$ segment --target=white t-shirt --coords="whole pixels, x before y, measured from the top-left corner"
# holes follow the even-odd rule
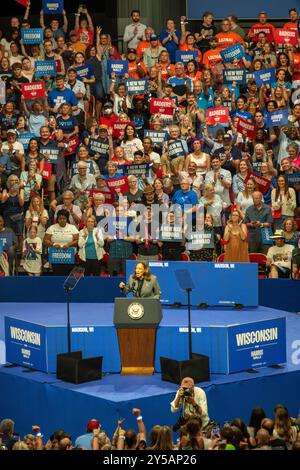
[[[142,141],[138,138],[134,138],[133,140],[121,143],[121,147],[124,148],[125,156],[126,160],[131,161],[133,161],[134,157],[134,153],[139,150],[142,150],[143,152],[143,146]]]
[[[286,244],[281,247],[275,246],[270,247],[267,254],[267,258],[271,260],[276,266],[290,269],[291,268],[291,264],[292,254],[294,247],[293,245]]]
[[[52,243],[56,243],[60,245],[61,247],[73,241],[73,235],[75,235],[79,234],[79,233],[76,227],[70,224],[66,224],[66,226],[62,227],[58,224],[54,224],[47,229],[46,233],[47,235],[51,235],[51,239]]]

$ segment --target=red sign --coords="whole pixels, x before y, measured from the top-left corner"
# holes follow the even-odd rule
[[[284,44],[297,45],[298,43],[298,32],[297,30],[289,29],[277,28],[275,31],[274,35],[275,43],[278,44]]]
[[[243,135],[247,137],[251,140],[255,140],[256,138],[258,126],[256,124],[248,122],[248,121],[242,118],[239,118],[237,126],[237,131]]]
[[[68,147],[64,153],[64,156],[68,156],[73,154],[75,153],[77,148],[79,144],[79,139],[77,136],[73,136],[67,143]]]
[[[50,180],[52,175],[52,165],[49,163],[44,162],[44,168],[42,174],[42,178],[46,180]]]
[[[29,100],[39,98],[44,98],[45,96],[45,83],[43,82],[33,82],[31,83],[22,83],[22,96],[23,94],[25,100]]]
[[[225,107],[221,107],[219,108],[212,108],[207,110],[206,115],[206,120],[208,125],[210,125],[214,126],[218,124],[228,124],[229,122],[229,109]]]
[[[271,27],[262,25],[261,26],[257,25],[253,25],[250,29],[250,30],[254,36],[253,37],[253,42],[258,42],[258,36],[260,32],[264,32],[266,35],[268,43],[269,42],[273,42],[273,31]]]
[[[122,177],[110,180],[106,180],[106,183],[108,187],[112,192],[113,194],[118,193],[124,194],[125,193],[129,190],[128,184],[128,180],[126,176],[124,176]]]
[[[167,98],[163,99],[155,98],[151,98],[150,101],[150,113],[153,114],[161,114],[162,116],[171,117],[174,115],[174,106],[175,104],[173,100]]]
[[[29,0],[16,0],[16,2],[26,7],[28,6],[29,2]]]
[[[105,198],[105,203],[113,205],[115,201],[113,193],[111,192],[109,188],[105,185],[106,186],[101,189],[94,189],[89,192],[90,198],[93,198],[94,194],[102,194]]]
[[[118,139],[123,138],[124,132],[125,129],[127,125],[134,125],[134,123],[133,122],[129,122],[115,121],[113,124],[113,137]]]
[[[271,185],[271,181],[266,178],[265,178],[250,171],[247,176],[245,180],[245,182],[246,184],[249,179],[249,178],[253,178],[255,181],[257,185],[259,191],[263,194],[264,194],[267,192]]]

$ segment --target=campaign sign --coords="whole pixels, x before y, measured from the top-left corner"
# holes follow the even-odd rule
[[[147,163],[143,163],[145,164],[134,164],[126,165],[125,167],[125,171],[128,177],[130,175],[134,175],[137,177],[141,177],[144,175],[147,177],[151,176],[150,175],[150,165]]]
[[[168,133],[167,131],[158,131],[146,129],[144,131],[144,138],[150,138],[152,141],[153,145],[157,146],[162,147],[166,140]]]
[[[22,27],[21,32],[21,37],[24,45],[25,44],[40,44],[43,42],[44,38],[44,30],[41,28],[35,28],[23,29]]]
[[[187,250],[211,249],[215,248],[214,247],[214,231],[212,230],[213,231],[193,232],[187,234],[187,242],[186,246]]]
[[[254,76],[256,83],[257,87],[261,87],[263,85],[274,83],[276,80],[275,73],[275,69],[273,68],[268,68],[270,69],[266,69],[254,72]]]
[[[0,233],[0,243],[1,241],[3,251],[8,251],[11,246],[12,246],[13,242],[13,238],[11,233],[7,232],[4,232]]]
[[[250,323],[246,323],[238,325],[229,326],[228,331],[229,370],[228,373],[234,373],[246,370],[257,369],[263,367],[281,364],[286,362],[286,318],[278,318]]]
[[[105,155],[106,156],[109,152],[109,144],[107,143],[102,142],[97,139],[93,138],[90,138],[89,143],[89,147],[92,151],[101,155]]]
[[[102,194],[105,198],[105,203],[108,204],[114,204],[115,200],[114,196],[107,186],[105,185],[101,190],[99,189],[94,189],[89,191],[89,197],[92,198],[93,198],[94,194]]]
[[[60,163],[60,156],[61,150],[55,146],[51,147],[48,147],[44,149],[42,149],[42,152],[43,156],[47,162],[52,164],[56,164]]]
[[[297,46],[298,42],[298,31],[296,30],[291,29],[277,28],[275,31],[274,37],[276,45],[277,44],[288,44],[292,45]]]
[[[47,371],[46,337],[46,330],[45,326],[9,317],[5,317],[5,334],[6,356],[7,362],[38,370]]]
[[[183,229],[182,225],[177,224],[173,225],[167,224],[162,224],[160,227],[159,235],[157,239],[160,241],[177,242],[182,242],[183,238]]]
[[[51,179],[52,173],[52,167],[51,163],[46,163],[45,161],[44,166],[44,168],[42,172],[42,178],[49,181]]]
[[[255,180],[256,183],[259,191],[263,194],[267,194],[266,193],[269,189],[271,185],[271,181],[251,171],[249,171],[245,179],[245,182],[246,184],[250,177]]]
[[[267,114],[267,116],[266,127],[269,128],[273,126],[283,126],[287,124],[288,123],[288,119],[289,113],[288,109],[283,109],[281,110],[275,111]]]
[[[111,192],[114,194],[117,192],[123,194],[129,190],[127,176],[124,176],[122,177],[109,180],[106,180],[106,183]]]
[[[6,86],[5,82],[0,79],[0,104],[2,104],[2,105],[6,103]]]
[[[236,59],[241,60],[244,56],[244,51],[240,43],[238,43],[230,47],[220,51],[220,54],[224,63],[227,63],[232,62]]]
[[[177,50],[176,53],[176,62],[183,62],[185,66],[188,62],[192,61],[195,61],[198,57],[198,52],[196,51],[181,51]]]
[[[113,137],[119,139],[124,131],[127,125],[134,125],[134,123],[132,122],[127,121],[125,122],[119,121],[115,121],[113,124]]]
[[[110,76],[113,72],[114,73],[118,76],[122,76],[128,73],[128,61],[126,60],[108,60],[107,63],[107,71]]]
[[[29,3],[30,0],[17,0],[15,1],[23,6],[28,7]]]
[[[43,0],[43,10],[44,14],[59,14],[63,13],[64,7],[64,0],[53,0],[51,1]]]
[[[273,232],[271,228],[263,227],[261,229],[261,235],[262,243],[265,245],[273,245],[273,240],[271,237],[273,236]]]
[[[69,248],[65,250],[53,247],[49,247],[49,257],[48,259],[49,263],[54,264],[74,264],[75,260],[75,248],[73,247]]]
[[[237,126],[237,131],[242,134],[248,138],[252,140],[256,139],[257,131],[258,127],[256,124],[248,122],[248,121],[244,119],[239,117],[238,123]]]
[[[78,174],[78,162],[73,162],[71,168],[71,175],[72,177]],[[87,162],[88,166],[87,173],[92,174],[94,174],[94,170],[93,161],[89,161]]]
[[[133,218],[123,217],[118,218],[114,217],[107,217],[106,222],[107,220],[107,226],[106,224],[105,230],[103,234],[105,238],[109,237],[113,237],[116,239],[123,239],[128,236],[128,233],[129,225]]]
[[[67,143],[67,148],[64,153],[65,157],[66,156],[74,154],[78,146],[80,141],[78,136],[73,136]]]
[[[52,61],[48,60],[50,61],[35,61],[35,76],[38,77],[48,75],[52,76],[56,76],[57,74],[57,70],[56,61]]]
[[[244,69],[224,69],[223,72],[223,79],[224,83],[231,83],[244,84],[246,83],[246,73]]]
[[[166,98],[162,99],[156,98],[151,98],[150,101],[150,113],[153,114],[158,114],[170,116],[173,116],[174,112],[174,101],[170,99]]]
[[[22,92],[22,96],[23,94],[25,100],[30,100],[40,98],[44,98],[45,96],[45,83],[43,82],[33,82],[31,83],[23,83],[21,84]]]
[[[23,146],[25,150],[27,150],[29,145],[29,143],[32,138],[36,138],[35,134],[31,133],[23,133],[18,135],[18,142],[22,143]]]
[[[228,124],[229,120],[229,112],[228,108],[224,107],[220,107],[218,108],[214,108],[208,109],[206,113],[207,125],[211,125],[214,126],[218,124]]]
[[[168,146],[168,155],[171,159],[171,160],[176,158],[179,157],[185,157],[185,153],[181,140],[170,143]]]
[[[291,186],[300,185],[300,172],[296,172],[298,173],[288,174],[286,174],[285,177],[287,181],[289,186]]]
[[[126,88],[129,95],[141,95],[145,93],[148,84],[148,80],[146,79],[128,79],[126,82]]]

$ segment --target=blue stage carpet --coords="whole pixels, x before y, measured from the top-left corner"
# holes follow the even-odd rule
[[[29,432],[32,424],[40,424],[46,438],[56,429],[63,428],[69,432],[73,438],[84,432],[85,425],[90,418],[98,418],[106,431],[112,434],[120,416],[125,417],[125,428],[137,425],[131,414],[132,407],[140,407],[149,430],[156,423],[172,425],[178,417],[171,414],[169,405],[177,389],[176,385],[161,381],[159,374],[149,377],[123,377],[117,374],[106,375],[101,381],[78,385],[68,384],[57,380],[55,375],[29,371],[20,367],[9,368],[0,367],[0,418],[9,417],[16,421],[16,430],[22,434]],[[239,416],[248,422],[251,409],[255,406],[262,406],[270,416],[274,407],[278,402],[286,404],[293,415],[298,415],[300,404],[299,394],[300,386],[300,317],[295,314],[260,307],[259,310],[238,311],[221,310],[213,314],[209,311],[194,311],[192,316],[194,324],[209,324],[230,324],[250,320],[253,314],[256,320],[258,312],[262,319],[286,316],[287,326],[287,364],[280,369],[264,368],[253,374],[244,372],[230,375],[212,375],[210,382],[200,384],[207,392],[210,417],[220,422]],[[1,304],[0,329],[3,333],[3,315],[9,315],[40,322],[55,325],[63,324],[65,317],[65,309],[63,304],[10,304]],[[82,311],[86,312],[84,322],[90,324],[111,325],[111,316],[106,309],[111,309],[111,305],[72,304],[72,325],[82,324]],[[169,310],[162,321],[165,326],[186,324],[186,312],[182,310]]]

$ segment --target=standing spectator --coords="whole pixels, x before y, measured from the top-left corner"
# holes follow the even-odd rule
[[[224,262],[249,262],[248,246],[247,235],[247,227],[244,223],[239,212],[235,208],[232,212],[224,232],[225,251]]]
[[[0,197],[1,206],[1,211],[3,215],[5,223],[7,227],[12,229],[15,234],[18,238],[19,248],[21,252],[22,246],[23,237],[24,219],[24,189],[23,189],[19,179],[16,175],[13,174],[8,177],[7,182],[7,189],[8,190],[4,189]]]
[[[275,189],[273,189],[271,194],[272,202],[273,217],[275,226],[277,228],[281,227],[284,221],[288,218],[290,219],[294,217],[294,211],[297,206],[296,201],[296,194],[293,188],[288,187],[288,182],[284,176],[279,176],[277,180],[277,184]]]
[[[202,23],[200,23],[200,27],[199,32],[195,32],[195,38],[197,42],[197,44],[202,54],[208,50],[210,46],[210,42],[211,38],[215,36],[217,32],[217,28],[213,25],[214,17],[213,12],[207,11],[203,13],[202,19]]]
[[[104,245],[104,241],[102,231],[102,229],[96,227],[97,223],[96,217],[92,216],[88,216],[86,220],[86,227],[79,232],[79,240],[78,244],[79,250],[79,257],[85,269],[85,276],[99,276],[100,273],[101,263],[104,253],[103,247]]]
[[[78,41],[86,47],[93,44],[94,38],[94,27],[92,19],[87,9],[82,6],[78,6],[78,12],[74,15],[76,16],[75,21],[75,30],[77,34]],[[80,19],[81,14],[86,15],[86,19]]]
[[[127,42],[127,49],[136,49],[141,41],[145,40],[145,35],[146,25],[140,24],[140,17],[141,15],[139,10],[133,10],[131,13],[132,24],[126,26],[124,32],[123,39],[126,44]]]
[[[166,48],[169,54],[171,63],[175,64],[176,60],[176,51],[178,50],[180,43],[181,37],[181,33],[180,31],[176,29],[174,20],[170,19],[169,18],[166,22],[166,30],[162,31],[160,35],[160,41],[162,45],[162,46]]]
[[[97,184],[96,183],[95,176],[88,173],[88,166],[86,162],[80,161],[77,166],[78,170],[78,175],[74,175],[70,183],[70,190],[74,193],[75,199],[74,203],[80,207],[82,211],[85,209],[85,206],[88,201],[88,192],[93,189],[96,189]]]
[[[220,156],[213,155],[211,160],[212,170],[207,172],[205,178],[205,184],[213,184],[215,189],[216,194],[221,197],[222,201],[226,203],[229,207],[230,203],[230,198],[229,191],[231,187],[232,181],[232,177],[230,171],[227,170],[221,167],[221,161]]]
[[[40,276],[42,269],[42,262],[41,258],[42,250],[42,240],[37,236],[38,229],[36,225],[33,225],[29,228],[27,236],[23,243],[23,257],[24,261],[23,266],[24,270],[28,273],[29,276]]]
[[[263,244],[262,236],[261,231],[262,228],[270,228],[273,221],[272,217],[272,213],[270,207],[263,203],[263,195],[258,191],[253,192],[253,205],[247,208],[245,216],[245,222],[247,225],[249,236],[249,253],[262,253],[266,254],[268,250],[268,245]]]

